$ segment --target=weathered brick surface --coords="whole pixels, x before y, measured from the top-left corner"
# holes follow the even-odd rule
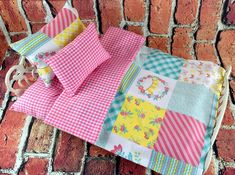
[[[150,15],[150,31],[154,33],[163,34],[167,34],[168,32],[168,28],[170,21],[171,11],[172,1],[170,0],[158,1],[160,0],[151,0]]]
[[[27,162],[26,162],[22,168],[22,169],[19,174],[20,175],[29,175],[33,174],[42,175],[48,174],[47,173],[48,160],[46,159],[33,158],[29,158]]]
[[[235,121],[233,116],[232,113],[229,103],[226,109],[224,117],[222,123],[222,125],[232,125],[230,126],[234,125]]]
[[[127,30],[135,33],[141,35],[143,35],[143,30],[141,26],[127,26]]]
[[[79,171],[81,166],[82,159],[84,154],[84,142],[80,139],[76,137],[71,135],[64,132],[60,132],[59,138],[57,143],[57,147],[55,153],[54,169],[57,171],[63,171],[68,172]]]
[[[12,44],[13,43],[18,41],[28,36],[26,33],[21,33],[23,34],[16,34],[10,37],[11,39]]]
[[[148,46],[152,48],[156,48],[161,50],[165,52],[168,52],[167,47],[168,42],[168,38],[160,37],[149,37],[147,38],[148,44]]]
[[[233,69],[232,72],[234,76],[235,74],[235,30],[228,30],[220,33],[220,36],[218,46],[219,53],[222,59],[222,61],[225,66],[232,65]]]
[[[35,1],[27,0],[23,0],[22,2],[24,10],[26,13],[28,20],[35,22],[43,22],[45,21],[46,13],[44,8],[43,5],[42,1]]]
[[[227,166],[223,172],[222,170],[222,174],[225,175],[234,175],[235,173],[235,168],[228,167]]]
[[[128,160],[121,158],[120,159],[120,165],[119,165],[120,167],[119,168],[120,174],[125,175],[138,175],[136,174],[141,175],[145,175],[146,173],[146,168],[142,167],[144,166],[138,165]]]
[[[220,17],[221,1],[222,0],[203,0],[202,3],[200,15],[199,21],[200,21],[199,29],[197,32],[197,39],[200,40],[213,40],[215,37],[216,30],[217,28],[217,24]],[[211,15],[208,15],[209,14]]]
[[[139,1],[133,0],[124,0],[124,14],[127,20],[130,21],[143,21],[145,16],[145,1],[143,0],[137,0]]]
[[[84,175],[115,175],[115,164],[113,160],[105,160],[99,159],[101,160],[95,159],[91,159],[89,160],[88,160],[84,171]]]
[[[196,56],[198,60],[207,61],[211,61],[215,63],[218,63],[217,60],[214,50],[214,48],[212,44],[198,43],[197,43],[195,47],[196,47],[195,52],[196,52]]]
[[[22,133],[22,129],[24,125],[25,121],[25,114],[11,111],[7,110],[7,111],[0,125],[0,156],[1,154],[0,163],[0,169],[2,168],[6,169],[8,168],[12,168],[15,164],[16,156],[17,151],[18,153],[18,145],[21,137],[20,137]]]
[[[229,3],[228,3],[226,15],[225,22],[227,25],[235,25],[235,5],[234,1],[230,0],[229,1]]]
[[[8,45],[4,35],[1,29],[0,31],[0,41],[1,45],[0,54],[0,66],[2,64],[5,54],[5,53],[7,50],[9,46]]]
[[[105,0],[99,0],[99,6],[101,14],[102,32],[105,32],[108,28],[110,26],[114,26],[118,27],[121,21],[120,6],[120,1],[118,0],[111,0],[113,1]]]
[[[79,14],[79,17],[82,19],[93,19],[95,18],[95,14],[93,8],[93,0],[74,0],[73,3],[74,7],[78,10]]]
[[[177,2],[176,15],[175,13],[176,22],[179,24],[189,24],[193,23],[196,17],[197,8],[198,2],[198,0],[184,1],[186,0],[178,0]]]
[[[229,129],[231,130],[225,129],[220,129],[217,139],[217,143],[216,141],[219,157],[222,159],[229,162],[233,162],[235,158],[234,146],[235,144],[235,130]]]
[[[67,0],[48,0],[50,6],[54,8],[56,13],[57,13],[61,10],[64,5],[66,1]],[[53,10],[52,10],[53,12],[55,11]]]
[[[192,30],[187,28],[176,28],[174,31],[173,41],[172,45],[173,47],[172,51],[173,55],[187,59],[191,59],[192,58],[190,52],[192,45],[191,46],[192,40],[189,34]]]
[[[109,157],[114,156],[114,154],[103,149],[94,145],[91,145],[89,149],[89,155],[92,157]]]
[[[32,31],[32,33],[35,33],[39,31],[46,23],[30,23]]]
[[[27,31],[27,27],[25,21],[25,20],[20,13],[18,9],[17,2],[17,0],[12,0],[10,1],[0,1],[0,5],[1,9],[0,10],[0,14],[3,19],[5,23],[5,25],[9,32],[14,32]]]
[[[49,126],[45,124],[40,120],[35,120],[32,127],[28,141],[27,147],[26,151],[29,152],[46,153],[49,151],[49,147],[51,142],[51,137],[53,133],[53,127]]]

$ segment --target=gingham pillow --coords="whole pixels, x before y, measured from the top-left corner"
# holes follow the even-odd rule
[[[50,88],[46,88],[42,80],[40,78],[24,92],[23,95],[18,98],[16,102],[12,105],[10,109],[18,112],[22,112],[40,119],[44,119],[49,112],[53,105],[56,100],[62,92],[63,91],[63,87],[57,78],[53,78]]]
[[[36,56],[38,53],[42,53],[56,51],[62,48],[72,41],[76,36],[82,32],[85,28],[84,24],[81,21],[79,17],[76,9],[71,7],[70,3],[65,3],[64,7],[61,10],[58,14],[51,22],[47,24],[40,30],[38,32],[10,45],[12,48],[23,56],[27,57],[27,59],[44,73],[39,75],[44,82],[46,86],[49,86],[52,78],[49,74],[47,70],[50,69],[46,63],[42,61]]]
[[[66,93],[72,96],[74,95],[79,87],[90,73],[99,65],[110,57],[109,53],[104,49],[100,42],[99,37],[96,31],[96,27],[94,23],[91,23],[84,32],[83,32],[72,42],[64,48],[59,51],[56,55],[47,60],[45,60],[48,65],[50,65],[55,74],[58,78],[62,84],[65,89]]]

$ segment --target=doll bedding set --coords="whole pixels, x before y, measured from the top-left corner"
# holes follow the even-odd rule
[[[203,173],[208,152],[211,146],[211,139],[218,111],[223,93],[223,85],[226,70],[211,62],[181,59],[151,48],[144,47],[144,38],[131,32],[116,28],[110,27],[100,40],[92,22],[86,29],[80,21],[75,25],[76,31],[71,38],[61,44],[60,39],[68,37],[64,32],[69,28],[61,29],[42,28],[37,35],[42,35],[46,38],[44,43],[31,42],[34,36],[27,38],[12,45],[14,49],[29,59],[31,63],[38,66],[45,65],[50,68],[54,75],[45,85],[45,78],[39,79],[25,91],[23,95],[12,105],[11,109],[16,111],[23,112],[43,120],[44,122],[125,158],[162,174],[175,174],[179,175],[186,174],[198,175]],[[73,9],[69,15],[68,7],[64,7],[67,15],[73,19],[67,21],[67,28],[72,21],[80,20]],[[58,17],[48,24],[54,26]]]

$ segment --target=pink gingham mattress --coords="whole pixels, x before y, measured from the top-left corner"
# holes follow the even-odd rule
[[[90,74],[79,88],[76,95],[72,97],[68,96],[65,91],[58,97],[49,113],[44,120],[46,123],[72,134],[91,143],[95,143],[101,130],[102,126],[110,105],[117,91],[121,81],[129,65],[131,64],[144,42],[144,38],[133,33],[116,28],[111,27],[102,38],[101,42],[104,47],[110,54],[111,58],[106,61],[102,64]]]

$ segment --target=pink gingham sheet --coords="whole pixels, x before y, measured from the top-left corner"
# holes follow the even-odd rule
[[[46,123],[65,131],[91,143],[95,143],[101,130],[104,119],[111,103],[116,93],[120,83],[128,67],[134,59],[137,53],[143,44],[144,42],[144,38],[133,33],[116,28],[110,27],[102,38],[101,42],[104,47],[110,54],[112,57],[103,63],[90,74],[79,88],[75,96],[71,97],[64,91],[62,93],[58,98],[44,121]]]

